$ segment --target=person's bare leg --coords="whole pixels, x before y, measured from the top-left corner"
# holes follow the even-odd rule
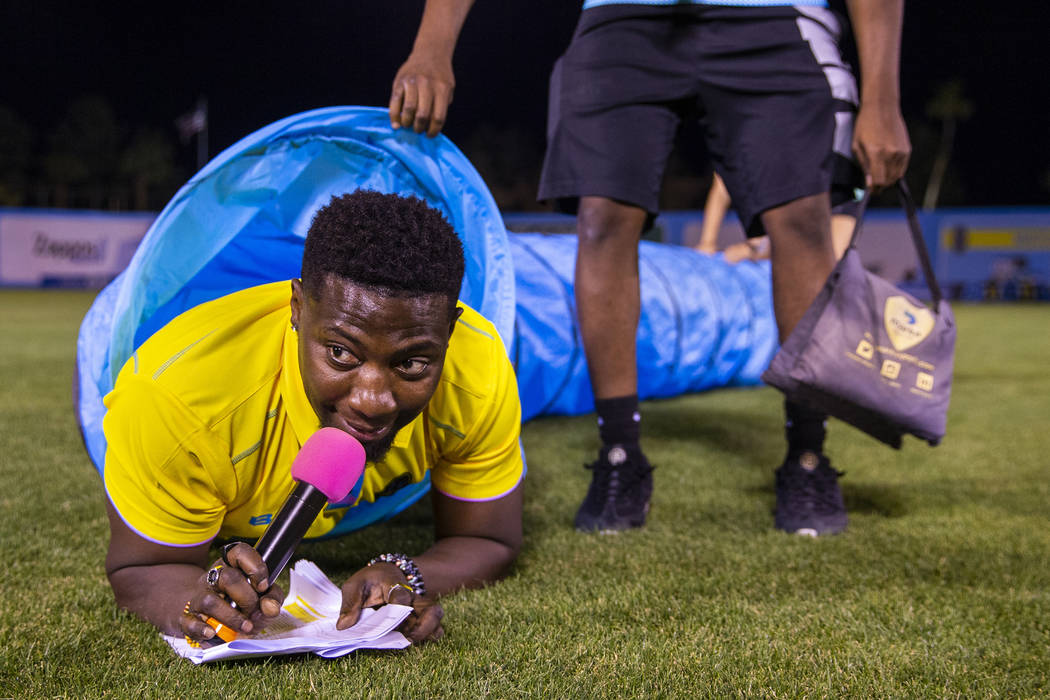
[[[578,244],[575,273],[575,292],[578,317],[594,395],[600,399],[619,397],[637,393],[637,374],[635,344],[640,310],[640,297],[638,263],[638,246],[646,216],[644,209],[599,197],[583,197],[580,202],[577,222]]]
[[[583,531],[609,531],[639,527],[644,524],[652,488],[651,468],[641,451],[637,389],[636,340],[640,309],[638,246],[646,218],[644,209],[605,198],[588,196],[581,198],[577,221],[578,245],[575,274],[575,293],[577,312],[599,423],[599,431],[603,444],[598,461],[589,466],[594,473],[587,495],[576,516],[575,527]]]
[[[826,194],[802,198],[763,213],[762,222],[770,237],[773,284],[774,309],[781,343],[786,339],[820,291],[834,267],[836,254],[831,235],[830,201]],[[790,532],[814,536],[841,532],[847,526],[847,516],[837,481],[839,475],[823,454],[826,415],[790,401],[785,401],[788,455],[776,474],[777,503],[774,523],[777,528]]]
[[[835,256],[830,233],[830,203],[827,193],[798,199],[762,213],[762,223],[770,237],[774,309],[780,341],[785,340],[820,291],[835,265]]]
[[[831,234],[835,257],[836,261],[840,259],[844,254],[850,243],[857,221],[856,217],[848,214],[833,214],[831,218]]]

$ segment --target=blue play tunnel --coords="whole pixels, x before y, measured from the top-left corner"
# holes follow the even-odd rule
[[[419,196],[441,211],[463,239],[468,261],[461,298],[495,323],[515,362],[525,419],[544,414],[576,414],[594,409],[571,296],[576,237],[519,234],[509,237],[487,187],[461,152],[444,136],[430,139],[405,130],[391,130],[384,108],[334,107],[299,114],[266,126],[225,150],[181,188],[152,224],[127,269],[100,293],[82,323],[78,339],[74,405],[93,464],[101,471],[105,452],[102,397],[111,390],[119,369],[141,342],[181,311],[244,287],[298,276],[304,237],[314,211],[335,194],[362,188]],[[641,398],[668,396],[720,386],[757,383],[775,348],[768,265],[728,265],[719,257],[706,257],[678,247],[643,242],[641,250],[643,309],[638,344]]]
[[[707,256],[682,247],[643,241],[638,252],[642,305],[637,342],[639,396],[643,399],[667,397],[723,386],[756,384],[777,349],[768,263],[727,264],[721,256]],[[576,236],[562,234],[510,233],[510,247],[514,265],[516,308],[514,340],[512,350],[525,420],[542,414],[578,414],[592,411],[594,406],[582,343],[576,321],[573,287]]]

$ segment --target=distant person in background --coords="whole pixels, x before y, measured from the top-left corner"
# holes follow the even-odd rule
[[[580,531],[617,531],[644,525],[653,488],[652,467],[642,450],[635,347],[640,308],[638,244],[646,224],[657,211],[663,171],[681,120],[700,119],[717,173],[724,179],[748,237],[769,235],[775,317],[783,342],[824,284],[836,261],[830,234],[834,157],[856,155],[870,188],[886,187],[904,175],[911,149],[899,105],[899,59],[904,0],[846,0],[860,57],[861,93],[839,49],[840,23],[824,0],[805,0],[797,4],[775,0],[586,0],[571,43],[551,75],[547,152],[538,197],[577,211],[576,306],[593,389],[602,447],[591,466],[592,482],[574,521]],[[814,536],[841,532],[848,522],[836,471],[823,452],[826,415],[786,401],[787,452],[776,474],[775,528]],[[428,0],[411,54],[395,76],[390,103],[391,125],[433,134],[443,126],[454,85],[450,59],[471,0]],[[860,103],[851,139],[835,115]]]
[[[105,399],[104,433],[108,442],[103,473],[111,536],[105,567],[117,602],[166,633],[185,636],[192,645],[215,639],[210,617],[239,633],[253,635],[279,613],[283,592],[266,586],[269,574],[256,549],[236,541],[215,561],[208,555],[212,546],[226,540],[258,540],[294,486],[290,467],[302,444],[322,427],[336,428],[361,441],[367,460],[363,475],[345,501],[327,504],[305,535],[309,538],[338,535],[397,514],[431,487],[436,541],[422,554],[380,553],[342,584],[343,605],[337,626],[343,630],[356,622],[362,608],[396,601],[414,608],[400,630],[415,643],[443,636],[441,595],[462,588],[477,587],[505,575],[520,550],[524,464],[519,442],[520,408],[513,369],[494,326],[458,300],[465,266],[461,241],[440,213],[418,198],[359,191],[334,198],[313,217],[306,239],[300,279],[252,287],[197,306],[177,316],[136,349]]]
[[[718,174],[714,173],[705,203],[701,225],[700,238],[693,247],[697,252],[712,255],[719,252],[718,243],[719,235],[726,216],[731,206],[731,199],[723,181]],[[856,226],[857,218],[855,212],[857,200],[852,199],[832,208],[831,227],[832,244],[836,261],[841,258],[849,244]],[[743,260],[756,261],[770,259],[770,244],[768,236],[755,236],[742,241],[730,244],[721,251],[726,261],[734,264]]]

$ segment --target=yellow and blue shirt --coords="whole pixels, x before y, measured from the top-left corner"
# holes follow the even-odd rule
[[[290,326],[291,283],[286,281],[246,289],[195,307],[176,317],[139,347],[119,373],[114,390],[105,397],[104,432],[108,443],[103,477],[109,498],[127,526],[149,540],[172,546],[192,546],[218,537],[259,538],[294,486],[289,467],[304,441],[321,427],[305,393],[298,364],[297,335]],[[398,433],[382,462],[367,464],[362,479],[345,502],[328,505],[307,533],[309,539],[333,533],[343,518],[404,486],[430,481],[440,492],[459,500],[492,500],[510,492],[525,474],[519,445],[520,407],[514,372],[494,325],[460,302],[463,311],[452,334],[440,382],[425,410]]]

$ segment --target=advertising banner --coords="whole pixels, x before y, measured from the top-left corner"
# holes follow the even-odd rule
[[[939,217],[938,226],[940,250],[937,274],[946,288],[946,294],[953,299],[992,301],[1050,301],[1050,212],[1034,210],[968,210],[948,211]]]
[[[76,286],[95,287],[102,286],[124,269],[155,215],[138,213],[55,212],[49,211],[8,210],[0,212],[0,286]]]

